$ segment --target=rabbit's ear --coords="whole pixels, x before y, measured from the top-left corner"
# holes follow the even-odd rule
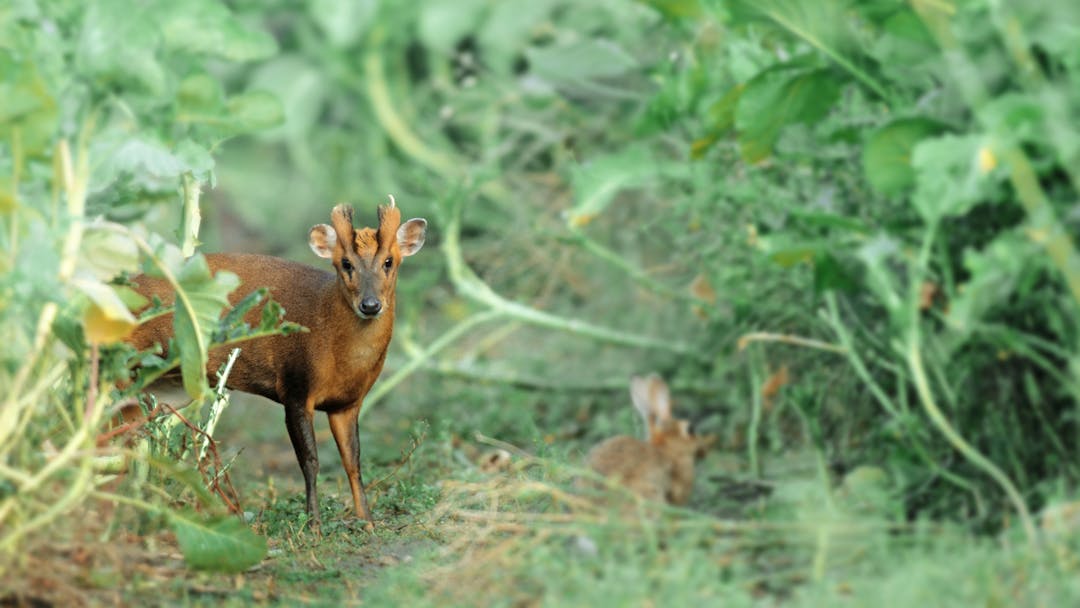
[[[650,399],[652,411],[658,422],[666,421],[671,419],[671,403],[670,394],[668,386],[662,378],[653,372],[647,379],[649,386]]]
[[[641,413],[650,429],[661,422],[668,420],[671,416],[671,404],[668,386],[657,374],[653,373],[646,377],[640,377],[636,376],[631,378],[631,397],[635,407]]]

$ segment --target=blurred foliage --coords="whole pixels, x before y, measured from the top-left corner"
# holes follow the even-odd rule
[[[682,406],[742,458],[744,475],[774,479],[792,450],[814,450],[839,497],[871,470],[884,521],[950,521],[973,531],[1042,534],[1032,513],[1077,497],[1080,263],[1073,239],[1080,216],[1080,10],[1073,3],[732,0],[564,1],[423,0],[406,5],[366,0],[192,2],[18,2],[0,8],[0,213],[3,220],[0,297],[4,384],[15,388],[0,415],[0,440],[30,429],[3,452],[6,467],[67,475],[41,455],[46,438],[70,435],[90,410],[97,431],[134,354],[104,347],[98,408],[86,407],[92,343],[114,341],[137,322],[118,276],[160,260],[204,291],[187,341],[238,339],[241,335],[214,325],[229,279],[210,277],[172,245],[269,252],[309,261],[302,228],[323,221],[333,201],[371,205],[391,192],[408,215],[431,217],[431,246],[403,272],[395,346],[388,364],[397,412],[436,417],[450,433],[486,432],[563,458],[585,444],[628,429],[624,382],[630,373],[655,370],[669,378]],[[12,498],[25,479],[4,474],[0,523],[36,521]],[[196,370],[206,346],[187,351],[189,392],[203,395],[209,388]],[[797,501],[766,516],[796,518],[818,512]],[[136,246],[145,231],[175,234],[144,250]],[[55,383],[47,408],[31,416],[28,405]],[[243,332],[275,331],[279,317]],[[414,372],[424,381],[397,384]]]

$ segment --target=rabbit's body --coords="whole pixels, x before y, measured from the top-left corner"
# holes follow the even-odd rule
[[[634,405],[646,421],[647,441],[625,436],[612,437],[595,446],[589,453],[587,459],[588,465],[600,474],[617,481],[646,500],[664,501],[677,505],[685,504],[689,498],[693,484],[695,461],[703,456],[704,450],[712,441],[712,437],[700,438],[690,433],[689,422],[672,418],[670,396],[667,386],[659,376],[653,374],[645,378],[635,377],[631,379],[631,396]]]
[[[670,469],[657,449],[650,444],[630,436],[617,436],[608,439],[594,447],[588,455],[588,465],[602,475],[616,481],[645,499],[657,501],[666,500],[671,484]]]

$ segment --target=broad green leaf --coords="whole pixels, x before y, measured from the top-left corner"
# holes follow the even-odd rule
[[[817,0],[810,2],[802,0],[732,0],[726,4],[735,23],[766,23],[803,41],[834,60],[855,64],[858,60],[856,52],[858,46],[850,25],[850,15],[846,0]]]
[[[880,192],[887,195],[898,195],[915,184],[915,175],[911,165],[912,151],[917,143],[926,138],[940,133],[944,127],[936,121],[920,117],[895,120],[872,133],[865,144],[862,155],[863,169],[869,183]]]
[[[772,69],[761,73],[746,84],[737,103],[735,114],[735,125],[739,135],[739,142],[743,158],[748,162],[755,163],[770,157],[774,146],[784,128],[794,123],[809,123],[820,119],[827,113],[840,94],[840,80],[829,69]]]
[[[458,44],[471,32],[475,30],[488,8],[488,0],[427,0],[419,10],[418,25],[419,38],[425,46],[438,53],[449,56]]]
[[[174,337],[180,352],[181,373],[185,390],[194,399],[201,398],[209,388],[205,376],[205,368],[208,358],[211,335],[217,327],[222,311],[228,304],[227,295],[239,286],[240,280],[235,274],[222,271],[212,276],[203,256],[197,254],[185,262],[175,276],[178,284],[175,304],[174,325]]]
[[[655,160],[645,146],[634,146],[618,153],[594,159],[577,167],[573,171],[571,178],[575,194],[575,204],[568,214],[567,221],[572,226],[583,226],[605,210],[617,193],[621,190],[641,185],[658,176]]]
[[[254,533],[246,524],[232,516],[221,516],[208,519],[190,512],[169,512],[169,519],[187,565],[194,569],[230,573],[241,572],[257,564],[267,555],[266,539]]]
[[[1009,4],[1011,18],[1016,20],[1011,26],[1024,33],[1028,40],[1038,44],[1039,49],[1054,57],[1058,58],[1073,71],[1080,70],[1080,7],[1080,3],[1067,2],[1038,2]]]
[[[227,109],[231,128],[238,133],[243,133],[257,131],[280,125],[284,121],[281,104],[272,94],[262,91],[252,91],[230,98],[227,103]]]
[[[628,74],[638,69],[639,62],[614,41],[599,39],[588,39],[570,44],[526,49],[526,55],[532,72],[558,89],[570,94],[592,96],[608,96],[623,97],[629,95],[628,91],[615,85],[614,79]]]
[[[122,231],[111,229],[105,226],[91,224],[84,232],[80,247],[81,251],[78,263],[79,270],[88,273],[101,281],[107,281],[125,272],[134,274],[138,268],[138,249],[133,239]]]
[[[370,26],[378,8],[378,2],[374,0],[313,0],[308,3],[308,12],[313,20],[320,28],[327,37],[331,44],[337,47],[347,47],[357,43]]]
[[[268,129],[282,124],[284,120],[282,105],[274,94],[264,91],[254,90],[226,99],[218,81],[206,74],[196,74],[186,78],[181,84],[177,97],[177,121],[194,125],[200,128],[201,133],[208,133],[213,138],[227,138],[235,135]],[[280,89],[295,88],[306,83],[294,81],[276,83]],[[280,75],[288,78],[288,73]],[[204,166],[206,161],[199,161]]]
[[[163,34],[164,47],[168,50],[211,55],[237,62],[244,62],[267,58],[277,52],[277,45],[274,39],[268,32],[250,27],[240,20],[223,4],[216,0],[188,0],[184,2],[174,2],[162,0],[154,4],[154,22],[159,25]]]
[[[884,76],[904,87],[911,87],[922,79],[924,86],[934,86],[932,78],[946,70],[945,65],[933,37],[917,14],[909,8],[905,7],[892,13],[880,27],[880,31],[870,48],[869,52],[876,61],[880,71]]]
[[[995,162],[990,144],[985,137],[978,135],[955,136],[947,135],[925,140],[915,146],[911,164],[915,172],[916,188],[911,200],[922,217],[928,222],[935,221],[945,217],[963,215],[978,203],[988,200],[998,182],[991,178]]]
[[[328,92],[324,72],[301,55],[282,55],[262,64],[254,73],[249,84],[252,90],[267,91],[280,100],[284,121],[278,126],[258,133],[258,139],[304,141],[318,120],[326,102]]]
[[[980,123],[993,132],[998,138],[1016,143],[1037,143],[1046,140],[1046,132],[1044,128],[1045,110],[1040,100],[1030,95],[1017,93],[1008,93],[989,100],[977,109]]]
[[[179,248],[156,237],[151,237],[150,244],[154,253],[151,259],[144,261],[145,271],[149,275],[166,279],[175,291],[173,330],[175,349],[179,351],[179,359],[184,389],[194,399],[200,399],[209,389],[205,373],[212,336],[218,327],[222,312],[228,304],[227,296],[239,285],[239,279],[235,274],[225,271],[212,275],[204,257],[200,254],[184,260]]]
[[[704,136],[691,143],[691,158],[698,159],[703,157],[709,148],[725,134],[734,127],[736,109],[744,87],[740,84],[731,88],[718,100],[707,109],[708,130]]]
[[[121,188],[147,193],[171,194],[177,190],[179,175],[189,168],[161,142],[149,136],[131,135],[119,130],[96,137],[90,149],[91,157],[102,159],[93,168],[90,191],[94,193],[106,190],[115,190],[117,182],[122,182]]]
[[[175,151],[176,157],[198,181],[209,184],[212,189],[215,184],[214,168],[216,163],[214,159],[206,148],[186,138],[177,144]]]
[[[156,20],[157,14],[144,4],[126,0],[115,0],[111,2],[88,2],[75,56],[77,64],[83,71],[100,81],[105,86],[135,87],[158,96],[165,91],[166,73],[158,58],[161,42],[161,35]]]
[[[204,72],[187,75],[181,82],[177,94],[177,109],[180,114],[211,114],[219,112],[223,106],[225,97],[222,85],[216,78]]]

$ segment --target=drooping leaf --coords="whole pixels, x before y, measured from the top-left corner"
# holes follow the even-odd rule
[[[864,172],[869,183],[880,192],[887,195],[899,194],[911,187],[915,181],[915,175],[911,165],[912,151],[916,144],[923,139],[940,133],[944,127],[940,122],[921,117],[897,119],[872,133],[864,146],[862,158]]]
[[[792,124],[813,122],[823,117],[839,97],[841,82],[829,69],[782,68],[766,70],[747,83],[738,100],[735,115],[735,125],[738,132],[742,156],[747,162],[756,163],[768,158],[783,129]]]
[[[239,285],[239,279],[234,273],[222,271],[212,275],[205,259],[200,253],[185,260],[178,248],[157,237],[152,237],[150,243],[154,253],[151,259],[144,262],[146,274],[166,279],[175,291],[173,330],[174,347],[170,348],[170,357],[175,356],[178,350],[184,389],[193,399],[200,399],[209,389],[205,373],[212,336],[218,328],[221,315],[228,302],[227,296]]]
[[[267,555],[267,539],[254,533],[246,524],[233,516],[221,516],[208,519],[189,512],[170,512],[169,519],[187,565],[194,569],[230,573],[241,572],[257,564]]]
[[[211,334],[216,328],[222,311],[228,304],[227,296],[240,284],[239,278],[235,274],[222,271],[212,276],[203,255],[196,255],[185,262],[176,276],[178,284],[174,318],[174,336],[180,351],[181,373],[185,390],[194,400],[199,398],[209,389],[204,372],[208,358]]]
[[[78,263],[78,269],[95,277],[101,281],[107,281],[125,272],[136,273],[138,266],[138,249],[133,239],[122,231],[111,229],[106,226],[92,224],[85,229],[81,243],[81,253]]]
[[[128,307],[111,286],[88,276],[74,279],[71,284],[88,297],[89,302],[84,312],[84,327],[86,339],[91,343],[104,344],[120,341],[128,336],[138,324]]]

